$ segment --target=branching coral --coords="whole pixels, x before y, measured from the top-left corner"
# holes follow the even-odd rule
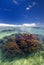
[[[7,42],[4,43],[3,48],[4,53],[5,53],[10,56],[10,55],[14,55],[18,54],[22,55],[26,55],[27,53],[34,52],[39,49],[41,45],[39,39],[38,41],[38,37],[36,35],[32,34],[20,34],[16,36],[14,35],[11,36],[6,38],[6,37],[3,39],[7,39]]]

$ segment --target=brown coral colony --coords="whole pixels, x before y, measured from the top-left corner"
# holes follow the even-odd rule
[[[7,40],[8,41],[8,43],[7,42],[4,44],[3,48],[5,52],[7,51],[7,53],[9,52],[10,54],[22,54],[22,55],[27,53],[34,52],[40,48],[40,41],[38,40],[37,36],[33,34],[19,34],[19,35],[17,35],[16,36],[14,35],[10,37],[10,38],[8,37],[9,39]],[[8,40],[9,40],[9,41]],[[10,41],[11,40],[11,41]]]

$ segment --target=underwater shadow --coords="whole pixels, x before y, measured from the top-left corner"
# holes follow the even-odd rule
[[[1,57],[2,55],[1,61],[2,59],[1,63],[4,62],[10,62],[22,59],[25,58],[23,59],[27,59],[34,56],[37,52],[40,53],[39,49],[38,51],[30,53],[26,53],[25,55],[15,54],[17,55],[12,54],[14,55],[10,54],[10,55],[7,54],[6,56],[4,52],[2,52],[2,54]]]

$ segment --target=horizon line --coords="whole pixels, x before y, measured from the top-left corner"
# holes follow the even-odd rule
[[[12,24],[0,23],[0,28],[1,26],[4,27],[23,27],[21,26],[28,27],[28,26],[35,27],[36,25],[36,23],[32,23],[26,24],[27,23],[21,24],[17,25],[19,24],[15,25],[17,24]]]

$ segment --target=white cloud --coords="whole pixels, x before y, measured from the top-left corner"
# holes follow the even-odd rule
[[[1,23],[0,22],[0,26],[6,27],[7,26],[11,27],[12,26],[13,28],[14,25],[7,24]]]
[[[26,10],[29,10],[36,5],[36,2],[32,2],[32,5],[28,5],[26,8]]]
[[[26,10],[30,10],[32,7],[32,5],[28,5],[28,7],[26,7]]]
[[[26,10],[30,10],[30,8],[28,7],[26,7]]]
[[[36,4],[36,2],[32,2],[34,3],[31,5],[35,6]]]
[[[36,24],[34,23],[30,23],[32,24],[23,24],[23,26],[36,26]]]
[[[33,27],[37,25],[35,23],[25,24],[20,25],[8,24],[0,23],[0,28],[1,26],[4,27],[23,27],[21,26],[25,27],[32,26]]]
[[[17,0],[13,0],[13,3],[17,5],[19,4]]]
[[[32,8],[32,5],[29,5],[29,8]]]

